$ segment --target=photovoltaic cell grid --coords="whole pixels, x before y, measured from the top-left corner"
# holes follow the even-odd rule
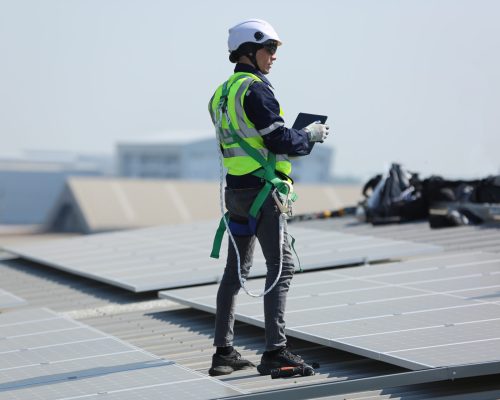
[[[30,309],[0,314],[0,399],[11,400],[47,400],[84,398],[129,399],[158,399],[167,392],[173,398],[186,399],[210,399],[242,393],[230,386],[196,372],[159,358],[90,327],[55,313],[47,309]]]
[[[226,258],[227,238],[223,244],[220,260],[216,260],[209,257],[216,226],[215,222],[158,227],[114,233],[101,234],[34,244],[11,246],[7,250],[24,258],[66,271],[127,289],[135,292],[139,292],[218,282],[222,276]],[[296,249],[301,261],[303,269],[308,270],[394,258],[441,251],[440,247],[403,241],[300,228],[294,226],[289,229],[296,239]],[[264,276],[266,271],[264,258],[260,250],[260,246],[256,245],[255,261],[250,277]]]
[[[412,369],[417,369],[480,363],[500,360],[500,255],[483,253],[454,253],[417,259],[410,261],[313,272],[295,275],[288,295],[286,318],[288,335],[347,351]],[[214,313],[217,285],[164,291],[160,292],[160,297],[170,299],[195,308]],[[241,293],[236,308],[236,319],[264,328],[262,300],[248,297]],[[261,279],[249,282],[250,287],[262,289],[265,281]]]
[[[0,288],[0,309],[5,308],[9,308],[19,306],[25,304],[26,302],[25,300],[6,291]]]

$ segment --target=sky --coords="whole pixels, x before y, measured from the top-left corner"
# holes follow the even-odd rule
[[[299,111],[328,115],[332,133],[324,145],[335,147],[334,175],[368,178],[387,169],[391,162],[397,162],[424,177],[431,175],[469,179],[500,173],[500,0],[373,0],[243,1],[77,0],[0,0],[0,157],[17,155],[26,150],[54,150],[112,154],[117,142],[164,133],[178,136],[179,132],[206,132],[207,136],[214,134],[206,105],[216,87],[231,75],[233,66],[227,59],[227,29],[245,18],[262,18],[273,25],[283,41],[269,77],[285,115],[285,121],[290,127]]]

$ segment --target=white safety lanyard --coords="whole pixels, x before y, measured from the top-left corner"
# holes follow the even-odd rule
[[[261,293],[253,293],[245,285],[246,279],[242,277],[240,255],[234,238],[229,227],[228,223],[224,217],[225,213],[224,194],[224,175],[223,156],[219,140],[219,132],[222,128],[222,115],[226,116],[228,124],[231,124],[227,110],[225,114],[219,107],[217,115],[221,117],[216,119],[216,142],[219,155],[220,173],[219,189],[220,193],[220,207],[222,218],[224,222],[229,239],[234,247],[237,259],[237,269],[240,284],[246,294],[252,297],[262,297],[269,293],[276,285],[281,277],[283,258],[283,249],[285,238],[284,231],[286,220],[291,213],[291,204],[290,195],[292,188],[282,203],[280,196],[277,190],[273,190],[272,195],[280,212],[279,221],[279,239],[280,257],[278,273],[273,283]],[[292,185],[287,182],[290,187]]]

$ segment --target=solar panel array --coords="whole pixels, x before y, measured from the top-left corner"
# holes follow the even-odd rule
[[[288,335],[413,369],[481,363],[500,360],[500,254],[474,253],[451,253],[415,259],[410,261],[313,272],[295,275],[288,297],[286,318]],[[188,288],[160,292],[160,297],[167,298],[192,307],[214,313],[217,285]],[[236,309],[236,319],[264,328],[262,300],[250,298],[241,293]],[[249,282],[250,287],[263,288],[264,280],[260,279]]]
[[[170,397],[182,399],[210,399],[242,393],[230,386],[204,375],[159,358],[90,327],[60,315],[48,309],[27,309],[0,314],[0,399],[4,400],[47,400],[84,398],[129,399],[158,399],[167,392]]]
[[[11,245],[7,250],[24,258],[79,275],[137,292],[174,288],[191,285],[218,282],[222,276],[226,255],[227,240],[223,245],[223,249],[220,260],[209,259],[210,251],[215,230],[216,223],[198,223],[160,227],[94,235],[35,244]],[[308,270],[346,265],[378,260],[390,259],[441,251],[440,247],[431,245],[333,232],[300,228],[294,226],[289,229],[296,239],[296,248],[304,269]],[[266,271],[264,258],[260,250],[260,246],[256,246],[255,260],[250,277],[264,276]]]
[[[372,235],[378,237],[426,243],[431,243],[443,247],[444,250],[457,251],[481,251],[493,253],[500,253],[500,225],[468,225],[464,226],[435,229],[430,228],[428,221],[400,224],[393,224],[373,226],[372,224],[360,223],[353,217],[346,217],[344,218],[305,221],[300,224],[303,228],[308,228],[326,230],[336,230],[342,232],[358,235]]]
[[[26,302],[25,300],[15,295],[0,288],[0,309],[5,308],[9,308],[19,306],[25,304]]]

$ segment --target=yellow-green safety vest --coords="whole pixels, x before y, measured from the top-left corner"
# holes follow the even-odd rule
[[[257,130],[254,125],[248,118],[244,110],[244,102],[246,94],[252,83],[256,81],[263,82],[260,78],[253,74],[245,72],[239,72],[234,74],[228,79],[227,84],[230,89],[227,98],[227,113],[231,121],[233,128],[238,135],[253,148],[257,150],[265,159],[268,159],[269,150],[265,146],[262,136],[271,132],[283,125],[280,121],[271,125],[271,126],[261,130]],[[228,122],[226,115],[222,115],[219,106],[222,94],[224,83],[218,87],[209,104],[209,111],[214,125],[221,124],[221,126],[218,130],[218,137],[224,159],[223,163],[229,174],[238,176],[248,174],[262,167],[255,159],[248,155],[232,137]],[[292,169],[291,162],[286,154],[276,154],[276,170],[290,176]]]

